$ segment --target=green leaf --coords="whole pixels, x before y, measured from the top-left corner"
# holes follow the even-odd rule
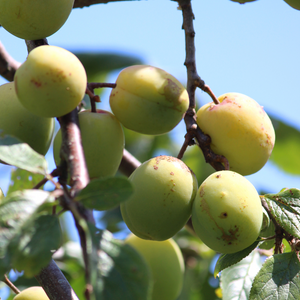
[[[252,284],[254,279],[256,275],[259,271],[261,267],[261,258],[258,252],[254,251],[249,255],[238,263],[222,271],[221,276],[222,300],[248,300]]]
[[[300,264],[298,260],[296,252],[288,252],[290,253],[277,254],[267,259],[263,265],[261,269],[255,278],[253,284],[250,295],[249,300],[267,300],[265,299],[280,300],[284,299],[287,300],[292,300],[299,299],[300,291]]]
[[[84,66],[88,76],[89,82],[92,82],[95,77],[100,77],[115,70],[124,68],[129,66],[138,64],[142,64],[141,59],[130,55],[114,54],[110,53],[90,52],[72,52],[77,56]]]
[[[150,300],[150,272],[143,258],[131,247],[118,240],[114,239],[108,231],[104,231],[99,234],[100,242],[100,259],[98,269],[101,275],[101,280],[100,280],[102,289],[101,294],[105,300],[113,300],[117,299],[128,300],[141,300],[146,299]]]
[[[131,196],[133,192],[133,188],[131,184],[127,178],[119,177],[115,177],[113,178],[97,179],[92,181],[83,189],[79,192],[75,199],[77,201],[81,202],[85,207],[89,209],[102,210],[106,210],[114,208],[122,202],[127,200]]]
[[[61,244],[61,232],[58,217],[53,215],[39,215],[35,219],[31,218],[20,228],[8,245],[8,250],[12,259],[12,266],[19,271],[24,271],[26,277],[32,277],[38,274],[42,268],[48,265],[52,257],[52,251],[58,249]]]
[[[124,242],[114,239],[111,233],[107,231],[101,231],[99,230],[91,224],[87,224],[90,232],[87,234],[92,241],[92,248],[88,246],[88,251],[90,255],[90,275],[93,287],[94,295],[96,299],[115,300],[115,299],[130,300],[150,300],[150,272],[146,263],[142,257],[132,248],[128,245],[125,245]]]
[[[255,241],[255,242],[245,249],[241,251],[235,253],[227,254],[222,254],[219,258],[216,264],[214,272],[214,276],[217,277],[218,274],[223,270],[231,266],[236,264],[246,257],[256,248],[259,243],[259,241]]]
[[[300,141],[299,137],[300,135],[300,131],[293,127],[288,125],[285,123],[273,117],[271,119],[273,123],[275,131],[276,137],[275,146],[273,150],[271,155],[270,160],[283,170],[286,172],[293,174],[300,174],[300,162],[299,158],[300,148]]]
[[[0,137],[0,160],[6,163],[31,172],[46,175],[48,166],[45,157],[39,154],[31,148],[28,144],[20,142],[19,140],[11,136]]]
[[[294,188],[292,189],[287,189],[277,194],[268,194],[264,195],[264,198],[272,215],[273,215],[276,220],[276,222],[290,234],[300,239],[300,190]]]
[[[15,191],[20,191],[26,189],[31,189],[37,184],[44,178],[44,176],[40,174],[35,174],[19,168],[15,169],[11,169],[11,176],[9,188],[7,194],[7,195]]]
[[[53,201],[52,197],[50,197],[50,193],[45,191],[39,190],[26,190],[22,191],[19,191],[12,193],[3,199],[3,200],[0,204],[0,277],[10,269],[11,260],[10,253],[6,250],[10,242],[14,237],[21,229],[24,224],[38,211],[42,209],[43,205],[49,201]]]

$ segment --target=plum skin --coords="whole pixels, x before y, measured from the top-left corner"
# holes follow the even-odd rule
[[[180,249],[174,240],[170,239],[163,241],[152,241],[141,239],[133,234],[130,234],[125,241],[125,243],[133,247],[144,259],[148,265],[153,283],[152,295],[151,299],[156,300],[176,300],[181,291],[183,283],[184,265],[183,257]]]
[[[26,60],[17,70],[15,76],[15,86],[17,95],[19,100],[23,106],[34,114],[45,117],[60,117],[70,112],[78,106],[82,100],[85,94],[87,83],[87,78],[85,70],[78,58],[72,53],[62,48],[55,46],[43,45],[32,50],[29,54]]]
[[[13,298],[13,300],[49,300],[49,299],[46,293],[42,287],[40,286],[32,286],[22,291]]]
[[[243,250],[255,242],[259,235],[261,230],[263,217],[263,212],[260,198],[255,188],[246,178],[239,174],[228,170],[229,171],[219,171],[212,174],[202,183],[198,190],[193,204],[192,215],[192,222],[195,232],[206,245],[217,252],[226,253],[234,253]]]
[[[43,39],[53,34],[61,28],[69,16],[73,8],[74,0],[27,0],[26,2],[21,0],[0,0],[0,24],[10,33],[22,39],[31,40]]]
[[[54,131],[54,118],[46,118],[35,115],[30,112],[22,106],[17,97],[15,90],[14,81],[0,86],[0,94],[1,98],[0,107],[0,127],[2,135],[11,135],[26,143],[37,152],[42,155],[46,154],[50,146]]]
[[[123,130],[120,123],[113,114],[105,110],[97,109],[97,112],[90,112],[89,110],[83,111],[78,114],[81,133],[82,143],[89,175],[90,179],[101,178],[108,176],[113,176],[116,174],[122,159],[125,141]],[[53,149],[54,160],[57,166],[60,164],[60,150],[62,141],[61,130],[59,130],[54,138]]]
[[[245,95],[238,93],[226,93],[219,97],[220,104],[209,103],[201,107],[197,113],[197,124],[203,132],[211,137],[211,149],[217,154],[225,156],[229,162],[230,170],[237,172],[242,175],[249,175],[255,173],[261,169],[268,160],[272,152],[275,142],[275,132],[271,120],[260,105],[253,99]]]
[[[134,188],[134,193],[129,199],[121,204],[121,213],[124,221],[130,230],[140,238],[160,241],[168,239],[178,232],[186,223],[191,215],[192,205],[198,186],[196,177],[192,171],[180,160],[174,157],[162,155],[151,159],[145,162],[134,171],[129,178]]]
[[[136,65],[123,69],[120,73],[116,81],[116,87],[111,91],[110,98],[110,106],[114,114],[125,127],[132,130],[143,134],[158,135],[166,133],[173,129],[182,119],[189,105],[189,99],[187,91],[178,80],[164,70],[154,67],[146,65]]]
[[[300,10],[300,2],[297,0],[284,0],[288,5],[297,10]]]

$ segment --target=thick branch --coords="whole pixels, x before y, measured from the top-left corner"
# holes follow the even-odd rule
[[[13,59],[8,53],[5,49],[2,43],[0,41],[0,75],[4,78],[9,81],[13,81],[14,80],[14,76],[16,71],[21,64]]]
[[[78,115],[77,108],[68,114],[58,118],[60,124],[62,136],[62,145],[60,154],[62,159],[67,162],[68,167],[71,177],[71,196],[74,196],[76,193],[87,185],[89,181],[89,176],[87,170],[84,154],[81,141],[81,136],[79,126]]]
[[[141,165],[141,162],[139,161],[131,154],[125,149],[124,149],[123,153],[123,157],[121,163],[119,167],[119,171],[125,175],[129,177],[133,171]]]
[[[71,287],[69,283],[61,271],[53,260],[52,260],[46,268],[43,268],[39,275],[35,276],[39,283],[44,289],[48,296],[52,300],[79,300],[79,299]]]

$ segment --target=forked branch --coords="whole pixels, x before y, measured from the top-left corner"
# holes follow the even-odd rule
[[[185,65],[187,69],[187,91],[189,96],[190,104],[184,118],[186,126],[187,133],[185,137],[185,141],[177,158],[182,158],[183,155],[187,147],[196,143],[201,149],[204,155],[206,162],[210,163],[216,170],[230,169],[228,161],[224,156],[215,154],[210,148],[210,137],[204,134],[198,126],[196,120],[196,113],[195,109],[196,107],[195,92],[197,88],[200,88],[211,96],[212,99],[217,105],[219,102],[212,91],[199,76],[196,69],[195,46],[195,33],[193,24],[194,16],[190,0],[178,0],[179,5],[183,16],[183,28],[185,32],[185,44],[186,52]]]

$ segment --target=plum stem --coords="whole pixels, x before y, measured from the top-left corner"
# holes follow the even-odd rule
[[[20,290],[10,281],[6,275],[4,275],[4,279],[3,281],[15,294],[19,294],[20,292]]]

